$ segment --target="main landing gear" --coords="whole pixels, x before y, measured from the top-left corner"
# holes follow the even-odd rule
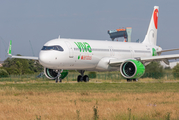
[[[77,80],[77,82],[83,82],[81,81],[88,82],[89,81],[89,77],[86,75],[84,75],[85,70],[78,70],[78,72],[82,75],[78,75]]]
[[[127,79],[127,82],[133,82],[131,81],[136,82],[139,80],[137,79]]]
[[[62,82],[62,79],[60,78],[61,76],[61,72],[62,74],[63,70],[56,70],[57,74],[57,78],[56,76],[55,81],[56,83],[60,82],[58,83]]]

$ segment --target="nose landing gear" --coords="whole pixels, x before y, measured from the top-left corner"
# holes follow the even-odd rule
[[[88,82],[89,80],[89,79],[88,75],[84,75],[85,70],[78,70],[78,72],[82,75],[78,75],[77,80],[77,82],[83,82],[81,81]]]
[[[62,74],[63,70],[56,70],[57,74],[58,72],[56,79],[55,77],[55,82],[57,83],[60,82],[58,83],[62,82],[62,79],[60,78],[61,76],[61,72]]]

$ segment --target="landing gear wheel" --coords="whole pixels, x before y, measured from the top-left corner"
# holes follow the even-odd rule
[[[57,79],[56,77],[55,82],[58,83],[58,78]]]
[[[77,82],[82,82],[82,76],[80,75],[78,75],[77,80]]]
[[[62,82],[62,80],[63,79],[59,78],[58,82]]]
[[[55,81],[57,84],[58,82],[61,83],[62,81],[62,79],[60,78],[56,78]]]
[[[55,70],[55,71],[57,74],[56,79],[55,77],[55,82],[58,83],[58,82],[62,82],[62,79],[60,78],[61,74],[63,71],[64,70]]]
[[[89,78],[86,74],[83,78],[84,83],[85,82],[88,82],[89,80]]]
[[[127,82],[131,82],[132,80],[131,79],[127,79]]]
[[[139,80],[137,79],[133,79],[134,82],[137,82]]]

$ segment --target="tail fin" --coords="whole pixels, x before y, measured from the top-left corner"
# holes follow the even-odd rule
[[[10,40],[9,45],[8,52],[7,52],[9,56],[12,56],[11,50],[12,40]]]
[[[151,19],[148,29],[147,33],[143,42],[144,44],[155,45],[156,45],[157,39],[157,33],[158,21],[158,17],[159,7],[158,6],[154,6],[154,8]]]

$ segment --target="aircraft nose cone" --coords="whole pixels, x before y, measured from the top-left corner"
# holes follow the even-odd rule
[[[39,62],[44,66],[50,63],[49,56],[42,51],[39,53]]]

